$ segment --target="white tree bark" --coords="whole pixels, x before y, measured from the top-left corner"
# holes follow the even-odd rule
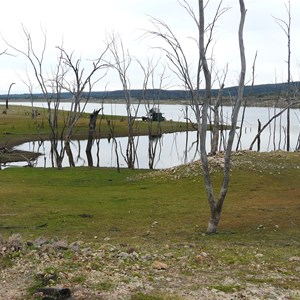
[[[182,81],[186,89],[190,92],[191,100],[196,116],[198,130],[200,137],[200,143],[201,159],[207,196],[210,209],[210,218],[207,229],[207,233],[216,233],[221,215],[224,201],[228,190],[230,173],[229,175],[233,141],[236,129],[237,119],[243,96],[246,67],[246,63],[243,36],[243,31],[246,13],[244,2],[243,0],[239,0],[241,15],[238,37],[239,37],[239,44],[241,63],[241,71],[239,83],[238,94],[233,111],[230,130],[225,153],[225,162],[223,182],[218,198],[214,196],[213,186],[209,170],[208,155],[206,151],[206,144],[208,112],[211,101],[212,76],[208,65],[207,52],[213,36],[212,32],[218,19],[227,9],[221,9],[222,0],[220,1],[212,22],[207,26],[205,26],[205,15],[204,11],[205,7],[208,3],[202,0],[198,0],[198,16],[193,10],[186,0],[182,0],[180,3],[192,18],[197,26],[198,33],[197,42],[199,53],[196,68],[196,73],[193,77],[191,66],[181,44],[171,29],[162,21],[156,19],[152,20],[156,30],[147,32],[150,34],[160,38],[166,42],[167,48],[160,48],[165,52],[173,67],[173,71]],[[200,91],[201,75],[204,74],[205,84],[205,94],[201,98]],[[193,78],[196,78],[196,83],[193,82]]]

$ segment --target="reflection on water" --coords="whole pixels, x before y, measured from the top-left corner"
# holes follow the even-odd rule
[[[146,169],[150,168],[159,169],[167,168],[194,161],[200,158],[198,149],[197,132],[177,133],[165,134],[160,137],[150,138],[146,136],[135,137],[135,142],[137,149],[137,159],[135,164],[135,168],[139,168]],[[117,143],[118,158],[115,149],[114,141],[106,139],[94,140],[91,153],[92,159],[88,157],[85,151],[88,140],[73,140],[70,144],[74,160],[75,166],[89,166],[89,161],[93,161],[93,166],[100,167],[117,167],[117,157],[121,168],[126,168],[127,164],[122,154],[126,151],[127,143],[127,137],[116,139]],[[40,167],[51,167],[55,166],[50,152],[51,146],[49,140],[42,143],[38,142],[31,142],[20,145],[15,149],[38,152],[45,154],[37,159],[35,166]],[[241,142],[242,149],[248,149],[251,142],[256,135],[256,131],[245,128]],[[265,131],[261,137],[261,151],[269,151],[273,150],[269,137],[269,132]],[[63,167],[70,166],[68,158],[65,154],[62,164]],[[207,137],[207,152],[210,148],[210,134]],[[297,137],[295,133],[293,140]]]
[[[197,145],[195,142],[197,137],[196,132],[189,133],[189,143],[184,142],[186,133],[179,133],[165,134],[159,137],[150,137],[145,136],[135,137],[135,142],[137,150],[137,159],[135,164],[135,168],[142,168],[146,169],[151,168],[158,169],[171,167],[195,160],[199,158]],[[100,167],[117,167],[117,156],[113,140],[103,139],[94,141],[91,152],[92,160],[85,152],[87,140],[73,141],[70,144],[74,160],[75,166],[89,166],[89,161],[93,161],[93,166]],[[28,142],[16,147],[16,149],[44,153],[36,161],[35,166],[40,167],[53,167],[53,160],[51,157],[51,145],[49,140],[42,143],[38,142]],[[116,139],[117,143],[118,155],[119,163],[121,168],[126,168],[127,164],[122,154],[126,151],[127,143],[127,137]],[[66,154],[62,163],[63,167],[69,166],[69,161]]]
[[[160,137],[150,137],[145,136],[135,137],[135,144],[137,148],[137,159],[135,163],[135,168],[151,168],[158,169],[167,168],[190,162],[199,159],[197,136],[196,132],[177,133],[165,134]],[[94,141],[91,150],[91,157],[87,156],[85,150],[87,145],[87,141],[72,141],[70,144],[75,166],[87,166],[92,164],[97,167],[117,167],[117,158],[122,169],[128,167],[123,156],[126,150],[128,137],[116,138],[116,143],[112,140],[103,139]],[[279,109],[267,108],[258,108],[252,107],[246,109],[246,117],[242,131],[243,132],[239,149],[248,149],[257,132],[257,128],[258,118],[263,125],[275,114],[279,112]],[[284,150],[286,145],[285,126],[286,117],[284,113],[281,118],[276,119],[261,135],[261,140],[260,151],[271,151],[280,149]],[[18,149],[43,153],[34,164],[39,167],[51,167],[55,166],[50,152],[51,147],[49,140],[42,143],[38,142],[25,143],[15,148]],[[167,120],[184,121],[184,105],[161,105],[160,108]],[[299,122],[300,114],[300,109],[291,109],[291,148],[295,149],[297,143],[300,130]],[[121,104],[105,104],[103,113],[121,115],[126,107]],[[231,108],[226,107],[223,112],[225,124],[230,117]],[[86,110],[88,112],[92,111],[101,104],[89,103]],[[69,161],[66,154],[62,164],[64,167],[69,166]],[[210,151],[210,135],[208,132],[207,139],[207,151]],[[227,137],[227,132],[225,130],[222,135],[225,141]],[[188,118],[194,118],[189,108]],[[13,165],[25,165],[28,163],[16,163]],[[145,114],[141,105],[141,115]],[[67,102],[63,104],[67,107]],[[256,146],[252,149],[256,151]],[[235,149],[236,145],[232,147]]]

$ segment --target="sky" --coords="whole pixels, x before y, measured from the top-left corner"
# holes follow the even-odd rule
[[[57,46],[62,46],[69,53],[74,53],[74,57],[81,59],[87,73],[90,60],[99,56],[105,48],[107,39],[113,32],[121,37],[124,47],[132,57],[136,58],[145,64],[147,60],[158,61],[164,66],[169,62],[159,47],[165,47],[163,41],[149,36],[142,38],[145,32],[154,29],[150,18],[156,18],[166,22],[181,42],[191,66],[195,65],[197,57],[197,47],[193,39],[197,34],[197,29],[191,18],[177,0],[36,0],[12,0],[1,3],[0,34],[0,52],[5,51],[12,55],[0,55],[0,94],[6,94],[11,83],[15,83],[10,93],[28,93],[28,76],[33,83],[35,92],[39,91],[28,62],[23,56],[10,49],[6,42],[21,50],[26,50],[26,43],[22,26],[30,33],[35,51],[40,54],[43,44],[43,36],[41,32],[46,31],[47,45],[44,61],[43,71],[49,75],[57,63]],[[244,34],[244,38],[247,62],[247,83],[252,82],[252,67],[256,51],[257,55],[255,70],[255,84],[275,83],[287,81],[287,36],[276,22],[274,17],[287,21],[288,15],[286,10],[287,0],[245,0],[247,12]],[[223,0],[223,7],[228,9],[217,22],[213,37],[213,48],[209,52],[214,61],[213,78],[217,74],[222,74],[227,65],[228,69],[225,86],[234,86],[238,83],[240,64],[237,33],[239,22],[239,0]],[[291,66],[292,80],[300,81],[300,0],[290,0],[291,8]],[[116,73],[110,70],[106,76],[94,86],[94,90],[110,90],[123,89]],[[130,88],[142,88],[143,75],[137,63],[133,61],[129,69]],[[170,89],[183,88],[176,76],[170,71],[166,70],[162,87]],[[210,21],[219,0],[210,0],[206,10],[206,22]],[[158,87],[163,68],[160,64],[155,71],[155,79],[152,87]],[[187,0],[196,12],[197,0]],[[219,82],[214,81],[217,88]]]

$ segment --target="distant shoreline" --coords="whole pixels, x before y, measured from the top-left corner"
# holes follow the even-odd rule
[[[287,106],[287,102],[284,98],[266,97],[261,98],[255,97],[244,97],[244,100],[242,104],[243,107],[246,99],[246,106],[251,107],[272,107],[283,108]],[[144,100],[140,101],[136,99],[132,99],[131,104],[140,104],[142,105],[147,103],[156,105],[160,104],[161,105],[189,105],[192,101],[188,99],[180,100],[172,100],[174,99],[166,100],[167,99],[161,100]],[[87,103],[101,103],[105,104],[109,103],[118,104],[125,104],[125,100],[119,99],[99,99],[91,98]],[[9,99],[9,103],[22,102],[31,102],[31,99],[21,98],[20,99],[14,98]],[[222,101],[223,106],[232,106],[232,99],[228,98],[229,97],[224,97]],[[45,99],[40,98],[38,99],[33,99],[33,106],[35,102],[36,103],[45,102]],[[300,108],[300,102],[294,100],[296,103],[290,108]],[[65,103],[72,102],[71,98],[66,99],[61,99],[61,103]],[[5,99],[0,99],[0,105],[5,105]]]

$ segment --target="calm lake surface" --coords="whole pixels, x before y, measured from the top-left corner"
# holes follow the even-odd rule
[[[155,169],[168,168],[199,159],[199,155],[197,141],[197,136],[196,132],[190,132],[188,133],[180,133],[164,134],[161,138],[151,139],[147,136],[136,137],[135,141],[137,148],[137,155],[136,168],[149,168],[149,160],[148,149],[149,145],[156,148],[154,162],[153,166]],[[246,111],[241,142],[240,149],[248,149],[257,132],[258,122],[258,118],[263,126],[272,116],[280,111],[281,109],[249,107]],[[281,118],[277,118],[275,123],[267,127],[261,135],[261,151],[271,151],[285,148],[286,138],[285,134],[286,122],[286,113],[283,113]],[[97,142],[95,141],[92,149],[93,165],[104,167],[117,167],[116,159],[115,146],[113,142],[106,139],[102,139]],[[45,154],[37,159],[35,166],[42,167],[52,167],[50,152],[50,142],[46,141],[41,144],[37,142],[25,143],[16,147],[16,149],[39,152]],[[184,122],[187,115],[194,122],[195,118],[190,107],[186,112],[186,105],[165,105],[161,104],[159,108],[163,115],[168,120],[180,121]],[[87,166],[88,163],[85,151],[87,141],[79,141],[73,140],[71,146],[76,166]],[[291,147],[295,150],[300,130],[300,109],[291,109]],[[103,105],[103,114],[126,115],[126,111],[125,104],[107,103]],[[126,163],[121,154],[126,152],[127,138],[117,138],[118,148],[118,155],[120,162],[120,167],[126,167]],[[231,108],[223,107],[223,119],[225,123],[230,123]],[[95,103],[88,103],[85,109],[86,112],[91,112],[95,109],[101,108],[103,104]],[[140,105],[137,116],[140,117],[146,115],[146,109],[144,105]],[[31,106],[30,102],[16,102],[15,104],[26,106]],[[68,110],[71,103],[62,103],[62,109]],[[69,166],[68,159],[66,154],[62,166]],[[44,103],[34,103],[34,106],[47,108]],[[207,137],[208,152],[210,145],[210,133]],[[15,163],[12,165],[25,165],[28,163]],[[239,116],[241,121],[242,108]],[[256,151],[256,144],[252,149]],[[236,148],[236,142],[234,148]]]

